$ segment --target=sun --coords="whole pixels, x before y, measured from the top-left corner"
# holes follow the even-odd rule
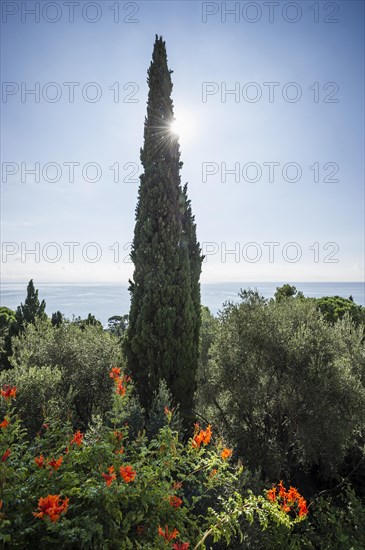
[[[192,117],[186,113],[180,113],[176,115],[176,116],[170,124],[170,132],[181,139],[184,142],[190,141],[192,139],[194,132],[194,125]]]
[[[174,118],[172,122],[170,124],[170,129],[171,133],[176,135],[179,136],[181,132],[182,127],[181,129],[179,122]]]

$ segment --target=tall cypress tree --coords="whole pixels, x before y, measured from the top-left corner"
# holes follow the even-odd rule
[[[168,68],[165,41],[156,36],[151,64],[148,73],[149,90],[144,131],[144,144],[140,156],[144,171],[141,176],[131,257],[135,267],[133,279],[130,283],[131,303],[128,329],[124,344],[129,372],[133,376],[142,405],[148,411],[161,379],[165,380],[175,403],[179,404],[182,415],[187,420],[191,416],[198,358],[200,319],[200,277],[202,257],[200,247],[196,237],[196,228],[187,194],[187,187],[182,188],[180,177],[181,162],[178,138],[171,130],[171,124],[174,118],[173,112],[171,72]]]

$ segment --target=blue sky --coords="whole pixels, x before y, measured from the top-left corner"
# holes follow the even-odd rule
[[[173,72],[175,115],[181,126],[182,182],[187,181],[200,239],[207,258],[203,265],[202,281],[362,281],[364,277],[364,3],[360,1],[314,2],[271,2],[274,15],[270,23],[269,3],[174,1],[111,2],[107,1],[75,3],[73,23],[69,21],[69,6],[64,2],[26,2],[27,9],[40,7],[39,20],[24,11],[24,2],[2,2],[2,97],[1,268],[3,281],[84,282],[127,282],[134,269],[128,258],[128,248],[132,239],[138,187],[139,159],[147,97],[146,71],[150,63],[155,33],[166,39],[169,65]],[[34,87],[39,82],[39,101],[21,92]],[[34,167],[38,162],[39,182],[24,169]],[[74,163],[74,181],[70,181],[70,163]],[[114,181],[115,167],[119,165],[119,181]],[[236,14],[224,14],[224,9],[237,9]],[[119,22],[114,22],[115,10],[119,6]],[[216,92],[202,97],[205,89]],[[269,182],[269,166],[275,173]],[[69,96],[73,81],[74,101]],[[237,172],[224,175],[224,168]],[[93,102],[96,93],[102,96]]]

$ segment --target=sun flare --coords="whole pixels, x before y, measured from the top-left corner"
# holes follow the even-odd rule
[[[184,114],[180,114],[176,116],[170,124],[170,129],[171,133],[179,137],[183,141],[191,140],[193,136],[194,132],[194,125],[191,117],[185,113]]]
[[[170,125],[170,129],[171,133],[175,134],[179,136],[181,132],[181,129],[179,123],[175,118],[171,123]]]

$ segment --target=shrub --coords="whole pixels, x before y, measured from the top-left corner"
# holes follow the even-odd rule
[[[0,380],[2,384],[16,385],[18,389],[18,397],[16,401],[16,409],[19,415],[22,419],[22,424],[26,429],[29,435],[35,435],[42,425],[44,416],[54,415],[56,410],[60,419],[65,419],[67,412],[67,407],[64,399],[61,406],[59,397],[61,389],[61,372],[59,368],[45,366],[41,368],[31,367],[23,370],[17,369],[13,369],[4,373],[0,376]],[[0,403],[0,411],[4,412],[4,403]]]
[[[74,323],[63,322],[60,326],[53,327],[49,319],[36,319],[34,323],[25,326],[24,333],[12,340],[13,354],[10,361],[15,370],[11,374],[13,383],[17,383],[18,377],[22,376],[25,381],[29,375],[23,374],[34,368],[41,370],[45,367],[50,367],[57,370],[60,374],[60,378],[57,382],[58,403],[65,409],[63,405],[65,400],[70,402],[70,409],[74,426],[84,429],[88,426],[93,414],[99,414],[104,415],[111,405],[110,394],[112,383],[107,374],[113,364],[120,364],[122,360],[120,346],[117,338],[103,330],[99,325],[87,324],[81,327]],[[39,401],[35,394],[34,399]]]
[[[243,500],[235,490],[242,475],[242,468],[230,465],[230,450],[225,448],[220,438],[213,441],[211,426],[202,429],[196,424],[194,435],[184,446],[179,440],[178,433],[171,428],[173,413],[167,407],[165,411],[166,423],[149,442],[143,432],[133,439],[124,420],[124,408],[132,391],[130,380],[121,374],[120,369],[114,368],[109,375],[114,380],[113,407],[105,423],[91,426],[87,432],[73,431],[70,423],[44,419],[43,430],[32,443],[28,443],[13,406],[15,398],[21,399],[21,391],[12,386],[4,387],[1,393],[7,409],[1,427],[0,456],[0,540],[10,548],[47,548],[167,549],[206,548],[206,544],[224,538],[228,543],[232,534],[240,533],[239,520],[243,515],[252,521],[255,515],[263,528],[271,521],[289,528],[303,520],[306,514],[295,513],[294,502],[284,509],[282,501],[248,493]]]

